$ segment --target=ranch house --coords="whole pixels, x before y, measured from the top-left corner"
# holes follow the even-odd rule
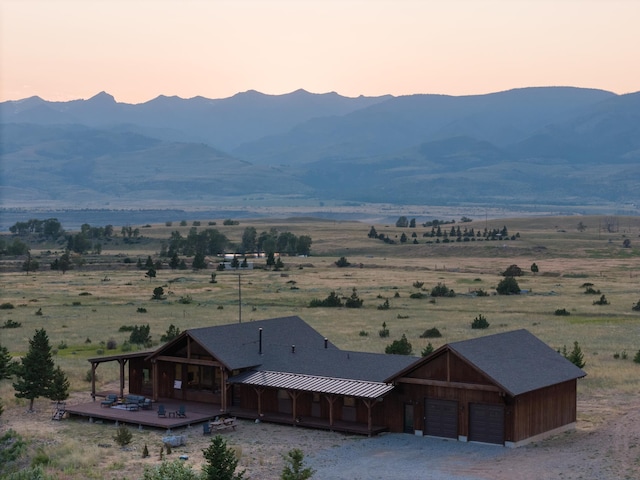
[[[341,350],[297,316],[191,329],[152,352],[140,352],[90,359],[94,376],[98,365],[106,361],[118,361],[120,365],[120,395],[124,390],[127,376],[129,393],[146,396],[156,402],[172,401],[181,403],[196,402],[215,406],[216,413],[257,420],[372,435],[385,431],[408,433],[515,446],[575,426],[577,380],[586,374],[526,330],[519,330],[448,344],[422,358]],[[95,379],[92,383],[92,396],[96,396]]]

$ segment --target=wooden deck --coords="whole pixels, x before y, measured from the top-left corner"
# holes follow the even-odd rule
[[[117,422],[142,427],[160,428],[170,430],[210,421],[221,415],[231,416],[255,421],[258,417],[255,411],[232,407],[225,412],[221,412],[221,406],[217,404],[194,402],[182,402],[171,399],[163,399],[153,403],[152,410],[142,410],[133,411],[117,408],[102,407],[100,399],[86,403],[66,406],[66,412],[71,417],[78,416],[87,418],[92,422],[97,420]],[[319,429],[363,435],[376,435],[387,430],[384,426],[373,426],[370,433],[366,424],[341,421],[337,420],[330,426],[328,419],[309,417],[298,417],[297,421],[288,414],[270,412],[262,415],[259,420],[266,423],[276,423],[298,427]],[[183,404],[186,408],[186,418],[178,417],[174,414],[178,409]],[[167,417],[158,417],[157,412],[159,405],[164,405]]]
[[[153,403],[151,410],[140,409],[136,411],[131,411],[123,409],[102,406],[100,399],[86,403],[66,406],[66,412],[70,417],[79,416],[89,418],[89,421],[103,420],[133,425],[165,429],[169,430],[209,421],[217,416],[221,415],[220,405],[195,402],[181,402],[169,399],[163,399]],[[175,413],[182,404],[186,407],[186,417],[176,417]],[[164,405],[167,414],[166,417],[158,417],[157,411],[159,405]]]

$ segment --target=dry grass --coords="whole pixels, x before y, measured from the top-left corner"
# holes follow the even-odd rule
[[[203,219],[201,228],[217,228],[234,241],[239,241],[245,226],[255,226],[258,232],[272,228],[313,237],[312,258],[284,258],[285,272],[256,270],[242,274],[242,322],[297,314],[337,345],[346,349],[378,352],[405,333],[417,356],[429,341],[436,348],[445,343],[524,327],[556,349],[578,341],[584,353],[588,377],[579,383],[580,395],[623,394],[638,391],[640,366],[631,360],[640,347],[640,314],[630,309],[640,298],[640,253],[639,246],[640,218],[620,218],[620,231],[610,234],[597,229],[603,218],[591,217],[508,219],[460,225],[477,229],[508,227],[510,234],[520,233],[518,241],[468,242],[425,245],[422,232],[431,230],[417,227],[419,245],[389,245],[366,238],[370,225],[353,222],[299,220],[242,222],[240,226],[209,226]],[[89,259],[88,264],[63,274],[44,269],[33,276],[6,270],[0,276],[0,297],[17,308],[0,311],[0,326],[9,319],[22,323],[19,329],[0,329],[0,343],[17,356],[23,354],[36,328],[44,327],[57,354],[56,360],[68,374],[75,392],[88,392],[90,386],[85,380],[90,358],[112,338],[121,346],[130,334],[118,331],[120,326],[150,324],[152,337],[156,343],[171,324],[183,329],[238,321],[238,274],[231,272],[218,272],[216,285],[209,283],[213,269],[200,272],[163,270],[151,281],[133,265],[125,266],[121,260],[157,254],[161,241],[178,229],[185,235],[190,227],[170,226],[140,229],[147,239],[133,250],[118,241],[106,246],[100,258]],[[468,293],[479,288],[491,292],[502,278],[500,273],[511,264],[518,264],[526,274],[517,281],[529,293],[517,296],[474,297]],[[365,305],[360,309],[307,308],[311,299],[326,297],[332,289],[348,297],[354,286]],[[423,282],[427,292],[441,281],[458,293],[455,298],[411,299],[415,281]],[[94,464],[96,437],[89,437],[83,454],[61,455],[70,465],[79,462],[88,469]],[[119,373],[107,363],[97,370],[101,386],[114,381]],[[592,305],[600,296],[584,294],[587,281],[607,296],[610,306]],[[10,384],[0,382],[0,394],[9,408],[16,406]],[[480,313],[491,323],[487,330],[471,330],[470,323]],[[399,237],[403,230],[391,225],[376,225],[377,232]],[[439,329],[443,338],[423,340],[419,335],[433,326]],[[163,286],[168,295],[165,301],[150,300],[154,287]],[[344,254],[353,266],[338,269],[333,262]],[[392,335],[380,339],[378,332],[385,321]],[[555,316],[555,309],[567,309],[571,316]],[[580,220],[589,228],[583,233],[575,229]],[[628,360],[614,359],[614,354],[627,352]],[[622,248],[623,239],[631,238],[632,248]],[[178,299],[190,295],[193,303],[181,304]],[[389,298],[390,310],[376,308]],[[533,276],[529,267],[535,262],[540,272]],[[47,265],[51,257],[42,256],[41,263]],[[148,313],[138,313],[137,308],[145,308]]]

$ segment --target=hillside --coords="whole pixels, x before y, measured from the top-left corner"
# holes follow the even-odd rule
[[[265,95],[251,90],[225,99],[162,97],[137,105],[119,103],[104,91],[88,100],[50,103],[37,97],[0,103],[2,138],[2,177],[0,194],[5,207],[103,208],[111,204],[149,208],[183,205],[195,209],[221,205],[243,205],[248,197],[269,199],[269,203],[338,202],[443,205],[517,206],[524,209],[544,205],[560,206],[568,212],[586,212],[605,207],[609,211],[636,212],[640,203],[640,93],[621,95],[599,90],[562,87],[520,89],[484,95],[467,96],[423,95],[346,98],[334,93],[318,95],[301,90],[284,95]]]

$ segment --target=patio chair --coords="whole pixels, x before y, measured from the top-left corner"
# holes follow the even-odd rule
[[[162,417],[166,418],[166,411],[165,406],[161,404],[161,405],[158,406],[158,417]]]
[[[107,394],[105,398],[101,403],[101,407],[110,407],[117,403],[118,399],[118,395],[116,394]]]
[[[203,427],[203,435],[211,435],[212,431],[209,422],[207,422],[202,425]]]
[[[180,405],[178,411],[176,412],[176,416],[182,418],[186,418],[186,409],[184,405]]]

